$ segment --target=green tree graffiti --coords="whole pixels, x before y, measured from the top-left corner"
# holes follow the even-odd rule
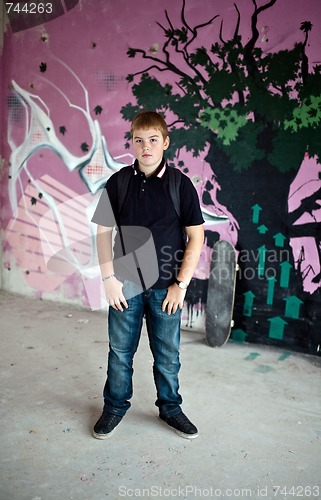
[[[289,242],[291,237],[300,235],[314,237],[319,248],[321,230],[319,222],[294,225],[302,213],[316,209],[321,190],[305,200],[295,213],[288,214],[287,205],[289,189],[306,153],[321,159],[321,64],[310,68],[306,50],[312,25],[309,21],[302,22],[300,27],[305,39],[296,43],[292,49],[266,54],[258,45],[259,34],[258,23],[261,14],[275,5],[278,0],[271,0],[258,8],[256,0],[252,0],[253,10],[250,21],[251,36],[244,41],[240,32],[241,13],[235,2],[235,29],[231,39],[224,39],[224,22],[215,15],[206,22],[193,26],[186,20],[186,1],[182,0],[179,28],[173,24],[166,10],[165,14],[167,25],[156,22],[163,32],[164,42],[157,55],[138,48],[130,48],[126,54],[131,58],[140,56],[147,66],[128,76],[136,103],[129,103],[121,109],[124,120],[131,120],[141,109],[154,109],[167,116],[173,117],[170,124],[171,146],[168,152],[169,161],[177,159],[183,147],[197,158],[209,144],[209,151],[206,158],[221,188],[218,201],[228,207],[239,221],[238,249],[249,249],[252,256],[264,244],[273,246],[273,235],[280,233],[287,236],[283,250],[287,248],[290,264],[293,257]],[[244,279],[239,285],[238,298],[247,290],[252,290],[260,303],[267,300],[263,295],[269,287],[254,279],[251,283]],[[196,47],[200,30],[217,24],[216,39],[205,46]],[[253,228],[252,207],[258,205],[262,210],[259,220],[270,230],[263,233]],[[292,294],[303,296],[301,277],[292,272],[290,286]],[[261,318],[252,318],[253,324],[244,321],[239,314],[239,326],[249,332]],[[210,188],[205,188],[202,201],[204,205],[212,204]],[[254,257],[241,265],[246,269],[254,269],[257,264]],[[306,318],[313,317],[315,296],[311,301],[311,311],[306,310]],[[168,72],[172,83],[161,83]],[[281,262],[269,265],[276,270]],[[294,345],[297,333],[292,331]]]

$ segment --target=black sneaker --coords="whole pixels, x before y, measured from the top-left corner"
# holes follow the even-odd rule
[[[103,413],[95,425],[93,431],[93,436],[98,439],[107,439],[118,424],[119,424],[123,417],[119,415],[108,413]]]
[[[174,429],[176,433],[182,437],[189,439],[197,438],[198,434],[198,431],[194,424],[191,422],[183,412],[178,414],[170,417],[160,416],[159,418],[165,422]]]

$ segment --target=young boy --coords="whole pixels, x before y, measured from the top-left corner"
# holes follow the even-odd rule
[[[169,173],[163,155],[170,142],[166,123],[159,113],[144,110],[133,119],[131,129],[132,142],[136,160],[130,168],[130,177],[125,199],[119,208],[119,171],[112,175],[107,182],[92,219],[97,225],[97,249],[107,302],[109,303],[108,322],[109,346],[107,378],[104,389],[104,407],[102,415],[94,427],[93,436],[98,439],[106,439],[122,419],[129,407],[132,394],[133,358],[138,346],[143,320],[145,315],[150,348],[154,359],[153,372],[157,395],[156,405],[159,409],[159,417],[184,438],[195,438],[198,434],[197,429],[181,410],[182,399],[179,393],[178,375],[180,367],[179,351],[180,347],[180,319],[186,290],[199,260],[204,238],[203,219],[196,190],[188,177],[181,173],[180,192],[180,217],[176,212],[169,188]],[[157,273],[153,284],[146,287],[145,282],[149,282],[155,271],[151,264],[146,273],[146,263],[139,253],[139,235],[142,229],[142,239],[146,241],[146,233],[151,234],[156,255]],[[112,230],[115,225],[117,230],[113,249]],[[126,229],[131,234],[127,238]]]

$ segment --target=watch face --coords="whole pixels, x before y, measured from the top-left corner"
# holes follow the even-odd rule
[[[188,286],[185,282],[181,281],[180,281],[176,279],[175,281],[179,288],[186,290]]]

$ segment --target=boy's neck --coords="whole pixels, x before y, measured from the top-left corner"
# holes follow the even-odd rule
[[[165,161],[163,158],[158,164],[158,165],[150,167],[142,166],[137,160],[138,165],[138,169],[145,174],[146,177],[149,177],[153,175],[165,162]]]
[[[153,168],[154,169],[151,169],[138,165],[138,169],[145,174],[146,177],[149,177],[154,174],[155,171],[157,170],[158,166]]]

